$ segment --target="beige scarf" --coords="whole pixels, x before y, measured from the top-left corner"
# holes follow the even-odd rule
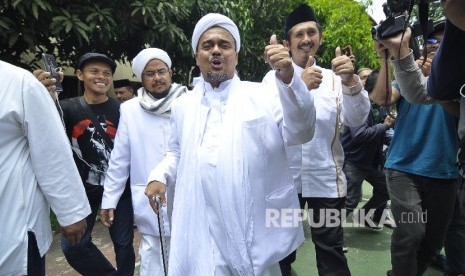
[[[164,117],[169,117],[170,115],[172,101],[187,91],[187,87],[180,85],[181,84],[172,83],[169,91],[167,96],[161,99],[157,99],[147,92],[144,87],[138,88],[138,95],[139,101],[143,109],[148,112]]]

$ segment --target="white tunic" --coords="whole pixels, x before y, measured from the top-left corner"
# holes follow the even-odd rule
[[[52,235],[50,223],[49,212],[51,206],[58,219],[60,225],[67,226],[85,218],[90,213],[90,209],[83,185],[72,156],[71,148],[55,106],[50,96],[42,84],[29,72],[4,62],[0,60],[0,80],[2,92],[0,92],[0,249],[0,275],[27,275],[27,255],[28,241],[27,232],[31,230],[35,234],[40,254],[44,256],[52,241]]]
[[[347,191],[346,179],[343,172],[344,154],[339,138],[342,125],[353,127],[363,124],[366,120],[370,107],[370,103],[367,92],[363,90],[360,81],[355,87],[351,88],[341,85],[341,79],[328,69],[317,67],[322,70],[323,78],[319,87],[308,92],[313,95],[316,112],[316,123],[314,137],[310,142],[301,145],[286,147],[286,153],[289,160],[289,164],[297,190],[305,197],[339,198],[345,196]],[[274,82],[274,72],[270,71],[263,80],[267,83]],[[304,69],[293,63],[296,74],[300,76]]]
[[[170,117],[163,117],[145,111],[141,106],[139,102],[139,98],[134,98],[121,104],[120,111],[120,119],[113,149],[110,157],[109,166],[104,184],[104,192],[102,200],[102,209],[115,209],[120,198],[125,188],[129,175],[134,212],[134,220],[140,232],[144,234],[159,236],[157,217],[150,206],[147,198],[144,193],[147,179],[150,172],[164,157],[168,147],[168,141],[171,134]],[[168,219],[165,219],[165,233],[169,233],[168,223]],[[164,208],[164,214],[166,218],[166,208]]]
[[[238,77],[223,83],[213,93],[210,85],[201,80],[194,89],[174,104],[172,118],[173,132],[166,157],[151,173],[148,181],[157,180],[172,186],[176,179],[176,194],[174,203],[169,275],[269,275],[269,268],[298,247],[303,240],[303,232],[300,222],[292,227],[271,227],[266,225],[266,210],[289,208],[300,209],[286,161],[283,143],[294,144],[303,143],[311,139],[315,120],[312,97],[305,90],[304,84],[294,76],[294,81],[289,89],[278,83],[283,109],[277,98],[270,97],[267,85],[239,81]]]

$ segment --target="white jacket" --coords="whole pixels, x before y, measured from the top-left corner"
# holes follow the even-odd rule
[[[147,179],[150,172],[163,158],[168,147],[168,143],[171,132],[170,120],[169,117],[163,117],[144,111],[139,102],[139,98],[136,97],[121,104],[120,111],[120,119],[114,145],[114,149],[112,151],[104,184],[104,192],[102,202],[102,209],[113,209],[115,208],[125,188],[126,182],[130,174],[131,193],[134,211],[134,219],[139,231],[142,233],[159,236],[157,219],[156,215],[150,206],[147,198],[144,193]],[[169,233],[168,224],[168,219],[165,219],[165,233]],[[166,218],[166,208],[164,208],[164,214]]]
[[[40,254],[43,256],[49,248],[52,241],[52,235],[49,214],[51,206],[61,226],[67,226],[83,219],[91,212],[82,182],[73,159],[70,145],[54,103],[44,86],[29,72],[4,62],[0,60],[0,81],[1,85],[0,100],[0,226],[0,275],[27,275],[27,267],[28,231],[34,232]]]
[[[347,191],[346,179],[343,172],[344,154],[339,138],[341,128],[343,125],[351,127],[359,126],[366,121],[370,108],[370,103],[367,92],[363,90],[360,81],[355,87],[351,88],[342,85],[340,77],[335,75],[331,70],[319,67],[322,71],[323,79],[319,87],[308,92],[313,95],[316,114],[316,123],[314,136],[312,140],[304,145],[286,146],[286,152],[297,191],[305,197],[339,198],[345,196]],[[269,83],[273,82],[274,71],[270,71],[264,78],[264,82]],[[304,69],[293,63],[296,74],[300,76]]]
[[[174,202],[169,275],[214,275],[216,252],[213,248],[212,238],[231,267],[239,263],[238,269],[246,269],[255,275],[264,275],[267,268],[276,263],[298,247],[304,239],[302,225],[291,227],[275,227],[266,225],[267,210],[300,210],[292,179],[288,169],[283,144],[300,144],[308,141],[313,135],[315,116],[312,96],[307,94],[304,84],[296,77],[289,88],[279,84],[281,104],[278,99],[274,99],[270,96],[268,85],[244,82],[235,77],[223,88],[229,91],[219,148],[212,150],[211,166],[216,167],[214,178],[221,180],[203,184],[200,180],[198,148],[201,144],[209,109],[204,103],[203,88],[209,85],[200,80],[192,92],[189,92],[173,105],[172,122],[173,135],[170,140],[169,150],[165,158],[151,173],[148,181],[157,180],[172,186],[176,180],[176,190]],[[209,202],[207,196],[212,191],[202,191],[207,185],[218,188],[219,201]],[[239,255],[231,253],[235,245],[243,249],[238,254],[249,254],[244,263]],[[247,218],[229,226],[234,218],[244,213]],[[246,244],[235,241],[243,237],[236,235],[243,230],[247,239]],[[215,221],[210,221],[208,215],[213,213],[217,214]],[[209,203],[218,204],[224,208],[216,208]]]

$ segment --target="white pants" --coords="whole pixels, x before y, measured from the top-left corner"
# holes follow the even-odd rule
[[[161,251],[160,237],[147,234],[142,234],[140,244],[139,250],[140,262],[140,276],[164,275],[163,263]],[[169,247],[170,237],[164,237],[164,242],[165,252],[168,252]],[[166,260],[168,257],[165,253]]]

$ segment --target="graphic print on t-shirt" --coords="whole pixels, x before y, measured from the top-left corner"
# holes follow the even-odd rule
[[[83,175],[83,180],[92,185],[103,185],[106,170],[107,170],[111,151],[111,147],[107,143],[90,119],[85,119],[80,121],[73,127],[72,136],[72,145],[76,154],[78,154],[80,159],[84,159],[89,167],[87,176]],[[105,115],[98,115],[97,119],[106,134],[113,140],[116,133],[116,129],[113,123],[106,119]]]

